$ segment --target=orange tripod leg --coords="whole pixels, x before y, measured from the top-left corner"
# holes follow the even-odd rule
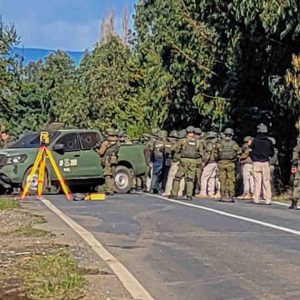
[[[39,150],[39,151],[34,164],[30,173],[27,179],[27,181],[22,194],[21,197],[22,200],[24,200],[27,195],[31,184],[33,179],[33,177],[37,171],[38,168],[42,159],[45,148],[43,147],[42,146]]]
[[[64,192],[68,200],[72,200],[72,194],[69,189],[63,178],[63,177],[55,161],[51,152],[52,151],[48,151],[50,150],[46,148],[46,153],[51,164],[57,177]]]
[[[47,152],[43,151],[43,155],[40,164],[39,172],[38,183],[38,199],[40,199],[42,198],[42,194],[44,185],[45,174],[46,166],[46,153]]]

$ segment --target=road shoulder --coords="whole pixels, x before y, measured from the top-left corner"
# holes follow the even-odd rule
[[[53,212],[48,210],[40,201],[24,201],[21,208],[10,210],[0,212],[3,218],[1,220],[5,226],[2,226],[2,237],[0,243],[1,264],[7,264],[7,270],[14,264],[18,263],[17,265],[31,262],[32,258],[42,258],[43,262],[48,259],[53,257],[53,251],[59,251],[57,258],[63,253],[67,255],[67,261],[70,257],[72,268],[74,260],[79,274],[84,278],[84,283],[80,289],[71,295],[68,299],[86,299],[91,300],[95,299],[106,300],[122,299],[127,300],[133,299],[116,276],[102,259],[100,259],[88,245],[68,226],[57,217]],[[24,284],[25,280],[20,274],[12,273],[3,274],[3,278],[8,286],[2,286],[0,297],[15,297],[12,299],[34,299],[28,291],[24,293],[25,288]],[[29,279],[34,278],[40,274],[33,274]],[[13,232],[11,237],[6,233]],[[32,260],[35,265],[38,260]],[[50,299],[60,299],[62,298],[56,297]],[[5,269],[2,265],[2,271]]]

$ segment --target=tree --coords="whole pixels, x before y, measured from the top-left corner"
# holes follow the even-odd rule
[[[15,105],[14,100],[19,92],[20,86],[20,63],[19,59],[12,54],[11,50],[19,41],[14,25],[5,25],[0,17],[0,119],[1,125],[5,125],[6,127],[10,127],[10,123],[9,121],[12,115],[12,112]]]
[[[82,98],[82,93],[78,75],[74,63],[68,55],[68,54],[60,50],[50,55],[44,61],[40,61],[36,63],[31,63],[23,69],[22,78],[22,85],[20,91],[15,100],[15,106],[12,110],[13,116],[11,122],[18,133],[22,133],[23,131],[38,130],[53,122],[63,122],[67,126],[80,127],[84,121],[85,109],[81,102]]]
[[[124,45],[118,36],[111,35],[101,42],[97,44],[94,50],[90,55],[86,55],[80,67],[80,71],[82,78],[82,82],[84,85],[84,96],[89,104],[88,111],[89,126],[97,127],[103,129],[113,126],[116,127],[123,127],[120,126],[118,117],[120,113],[120,109],[124,100],[124,96],[128,87],[128,76],[127,62],[130,57],[130,49]]]
[[[190,123],[198,124],[203,121],[207,120],[212,124],[218,126],[222,123],[225,116],[226,104],[216,91],[213,91],[210,86],[210,81],[214,77],[219,75],[213,71],[215,60],[216,45],[215,42],[215,33],[204,23],[195,19],[193,15],[196,11],[196,7],[194,1],[165,1],[160,0],[156,1],[138,1],[137,10],[135,21],[137,34],[136,39],[137,50],[142,58],[141,62],[147,64],[147,52],[154,52],[161,60],[160,72],[165,72],[170,76],[168,82],[168,97],[165,98],[168,108],[165,124],[166,127],[180,127],[176,124],[180,119],[180,126],[185,126]],[[220,103],[221,101],[223,105],[216,105]]]

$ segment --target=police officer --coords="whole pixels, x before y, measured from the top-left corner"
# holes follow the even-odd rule
[[[152,173],[153,169],[152,168],[153,166],[151,160],[152,150],[154,146],[155,141],[157,138],[159,131],[159,129],[157,128],[153,128],[155,129],[152,129],[150,137],[145,143],[145,147],[144,151],[145,161],[147,166],[143,181],[143,183],[144,189],[143,187],[144,192],[148,192],[150,188],[151,183]]]
[[[158,136],[153,145],[153,147],[151,150],[151,164],[153,169],[153,173],[150,188],[150,193],[160,193],[161,191],[161,184],[165,159],[165,146],[167,134],[167,132],[163,130],[160,130]]]
[[[97,150],[102,160],[102,163],[104,167],[104,173],[106,189],[106,194],[109,195],[113,195],[114,193],[114,173],[118,158],[117,158],[119,147],[118,135],[115,129],[107,129],[106,134],[107,132],[107,136],[106,138],[101,145],[99,150]]]
[[[297,209],[297,205],[300,197],[300,141],[298,138],[298,142],[296,146],[293,150],[292,164],[292,168],[291,172],[294,176],[293,185],[293,194],[291,198],[291,206],[288,208],[293,209]]]
[[[179,159],[179,167],[174,179],[172,191],[171,198],[177,198],[180,187],[180,183],[182,178],[186,177],[186,192],[187,200],[191,201],[193,195],[195,178],[196,176],[197,166],[199,159],[203,158],[203,145],[201,141],[195,137],[195,131],[194,127],[190,126],[186,129],[187,137],[181,141],[178,145],[176,149],[175,154]]]
[[[195,192],[196,194],[200,192],[201,184],[201,177],[203,170],[203,158],[201,157],[198,159],[197,166],[195,181]],[[204,147],[204,140],[203,138],[205,135],[200,128],[195,128],[195,137],[202,142],[202,143]]]
[[[126,132],[122,131],[120,131],[118,132],[119,142],[122,144],[133,144],[133,143],[129,138]]]
[[[166,182],[165,192],[162,194],[165,196],[170,196],[171,194],[173,182],[176,174],[178,170],[179,162],[179,158],[175,156],[175,150],[177,149],[177,145],[185,138],[186,138],[186,131],[185,129],[177,132],[177,138],[174,144],[174,149],[172,157],[172,161],[170,169],[168,175],[167,184]],[[178,195],[182,196],[185,186],[185,180],[183,177],[180,183],[180,187]]]
[[[250,146],[251,150],[251,156],[253,163],[253,173],[255,185],[254,195],[253,199],[253,203],[259,204],[261,195],[265,201],[267,205],[271,205],[272,199],[271,185],[270,183],[271,179],[270,164],[270,159],[274,154],[274,147],[272,143],[268,137],[268,127],[262,123],[257,126],[257,136],[253,140]]]
[[[243,194],[237,198],[242,199],[252,199],[252,197],[254,193],[254,187],[253,166],[253,162],[250,155],[251,151],[250,145],[251,145],[253,138],[250,136],[246,136],[243,141],[242,152],[240,159],[241,166],[242,166],[243,188]]]
[[[221,201],[234,202],[236,177],[235,171],[236,167],[236,162],[238,158],[241,153],[241,150],[238,144],[233,140],[234,132],[232,128],[227,128],[224,132],[224,139],[220,140],[217,145],[217,155],[219,175],[220,185]]]
[[[279,151],[277,147],[276,146],[276,139],[272,137],[269,137],[269,139],[272,143],[274,147],[274,155],[271,157],[270,162],[271,182],[271,187],[272,195],[274,196],[278,194],[280,194],[281,184],[280,172],[279,168]]]
[[[12,146],[12,140],[8,130],[4,128],[2,128],[1,132],[1,136],[0,147],[1,149],[5,149],[9,147],[11,144]]]
[[[204,152],[205,152],[204,159],[204,167],[201,178],[201,186],[200,193],[197,197],[204,198],[210,197],[213,198],[218,197],[218,172],[217,157],[216,148],[218,140],[218,135],[215,131],[210,131],[206,134]]]
[[[170,170],[172,165],[174,153],[176,148],[176,144],[178,140],[178,134],[176,130],[172,130],[174,131],[171,131],[168,137],[165,142],[165,156],[163,173],[162,188],[163,195],[165,195],[166,188]]]

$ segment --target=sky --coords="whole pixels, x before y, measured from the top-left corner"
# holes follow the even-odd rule
[[[18,46],[29,48],[56,49],[79,51],[87,49],[91,49],[99,38],[100,32],[100,23],[102,18],[106,16],[114,8],[116,12],[116,18],[117,28],[121,28],[122,12],[124,7],[128,6],[131,16],[133,13],[135,0],[0,0],[0,14],[5,23],[14,23],[21,40],[21,42]]]

